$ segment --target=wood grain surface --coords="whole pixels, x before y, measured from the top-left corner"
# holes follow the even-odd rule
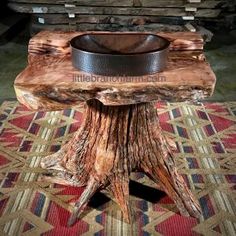
[[[29,64],[24,71],[17,76],[14,84],[17,97],[23,104],[33,109],[43,109],[48,110],[63,109],[70,106],[77,105],[90,99],[97,99],[106,105],[120,105],[161,100],[177,101],[194,100],[202,99],[211,95],[214,89],[216,78],[210,66],[206,61],[202,51],[203,45],[203,41],[200,35],[191,32],[161,33],[157,34],[169,39],[171,43],[169,57],[167,67],[163,72],[141,77],[107,77],[89,74],[75,69],[72,65],[70,54],[70,39],[79,34],[78,32],[51,32],[45,31],[40,33],[31,39],[29,45]]]

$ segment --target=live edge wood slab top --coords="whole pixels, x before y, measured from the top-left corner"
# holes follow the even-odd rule
[[[28,66],[17,77],[14,84],[15,89],[18,100],[29,108],[36,110],[55,110],[68,108],[91,99],[97,99],[105,105],[125,105],[158,100],[180,101],[204,99],[213,93],[216,80],[215,76],[203,53],[203,39],[199,34],[190,32],[175,32],[169,33],[161,32],[157,34],[164,37],[171,42],[167,68],[162,72],[148,76],[138,77],[108,77],[93,75],[74,69],[71,62],[70,49],[70,40],[74,37],[85,32],[78,32],[42,31],[36,35],[30,40],[28,50]]]

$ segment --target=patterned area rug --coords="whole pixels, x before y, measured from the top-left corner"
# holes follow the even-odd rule
[[[162,235],[166,236],[179,235],[183,236],[196,235],[236,235],[236,197],[235,193],[236,175],[236,128],[235,124],[236,102],[224,103],[208,103],[195,105],[180,103],[161,103],[157,104],[162,127],[165,133],[176,141],[178,149],[175,155],[179,172],[184,176],[188,185],[200,202],[203,213],[201,220],[180,216],[177,209],[170,198],[163,193],[155,189],[155,184],[143,175],[139,173],[133,174],[130,189],[131,194],[130,201],[135,217],[134,223],[130,226],[122,221],[122,213],[116,204],[102,193],[96,194],[91,201],[82,218],[73,227],[67,228],[66,223],[73,206],[73,202],[78,199],[83,189],[48,183],[39,181],[39,177],[43,170],[39,166],[40,159],[44,156],[56,151],[70,138],[80,125],[82,120],[82,111],[79,107],[69,110],[50,112],[33,112],[15,102],[4,102],[0,108],[0,216],[0,235],[30,235],[59,236],[86,235],[139,236]]]

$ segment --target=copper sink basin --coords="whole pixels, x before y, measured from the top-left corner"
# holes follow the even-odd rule
[[[139,76],[151,74],[161,71],[165,68],[168,54],[169,41],[164,38],[157,35],[145,33],[114,33],[98,33],[84,34],[73,38],[70,43],[72,51],[72,63],[75,68],[82,71],[94,74],[106,76]]]

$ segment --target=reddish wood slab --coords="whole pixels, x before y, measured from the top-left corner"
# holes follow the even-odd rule
[[[31,39],[29,46],[29,64],[25,70],[16,78],[14,86],[18,99],[29,108],[49,110],[62,109],[73,106],[90,99],[97,99],[106,105],[113,105],[132,104],[157,100],[164,100],[181,101],[202,99],[212,94],[215,84],[215,76],[205,58],[201,50],[203,46],[203,40],[197,33],[160,33],[158,34],[171,40],[171,46],[167,68],[163,72],[154,74],[150,76],[121,78],[113,77],[106,77],[93,75],[74,69],[71,63],[69,42],[71,38],[79,34],[78,32],[67,32],[69,33],[43,31]]]
[[[61,55],[62,56],[66,54],[70,54],[70,47],[69,42],[73,37],[86,33],[84,32],[73,32],[51,31],[42,31],[36,35],[30,40],[28,49],[29,55],[39,55],[48,54],[57,56]],[[200,34],[191,32],[173,32],[169,33],[165,32],[159,32],[158,35],[167,38],[171,43],[170,50],[203,50],[203,46],[204,42]],[[87,33],[97,33],[92,31]],[[137,32],[140,34],[143,32]],[[108,32],[102,32],[105,33],[110,33]],[[136,33],[134,32],[128,32],[131,33]],[[154,32],[149,32],[152,33]]]

